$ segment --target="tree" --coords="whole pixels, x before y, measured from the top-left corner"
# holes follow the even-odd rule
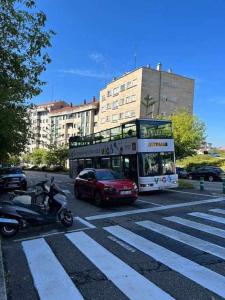
[[[39,11],[35,11],[35,0],[0,0],[0,97],[0,161],[10,154],[17,154],[23,151],[27,142],[30,137],[29,128],[30,122],[28,112],[29,105],[28,100],[41,93],[41,88],[44,83],[40,78],[41,73],[46,70],[46,65],[51,62],[48,54],[43,50],[51,45],[49,41],[54,32],[44,30],[46,21],[46,17],[44,13]]]
[[[184,111],[170,117],[168,118],[172,121],[175,146],[176,157],[179,159],[183,158],[187,156],[195,154],[197,149],[199,149],[201,145],[205,140],[205,124],[196,117],[189,113]]]
[[[44,164],[45,160],[44,159],[47,151],[44,149],[40,148],[36,148],[36,150],[35,148],[31,154],[31,160],[34,165],[39,165]]]
[[[153,107],[156,102],[153,97],[149,96],[149,93],[141,102],[142,104],[145,108],[145,113],[146,117],[150,115],[153,116],[153,112],[148,110],[152,107]]]

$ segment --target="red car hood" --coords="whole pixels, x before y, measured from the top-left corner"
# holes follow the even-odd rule
[[[116,188],[118,190],[124,190],[133,189],[133,182],[130,180],[126,179],[122,179],[120,180],[103,180],[98,182],[100,182],[106,186],[110,186]]]

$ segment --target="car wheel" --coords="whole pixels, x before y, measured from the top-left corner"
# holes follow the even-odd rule
[[[94,199],[94,202],[96,206],[102,206],[103,204],[103,200],[101,195],[100,192],[96,191]]]
[[[81,195],[77,186],[75,186],[74,189],[74,194],[77,200],[78,198],[78,200],[81,199]]]
[[[1,226],[1,229],[0,229],[2,236],[6,237],[10,237],[14,236],[17,232],[18,231],[18,227],[13,226],[9,225],[5,225]]]
[[[210,182],[213,182],[214,180],[214,176],[210,175],[208,178],[209,183]]]
[[[193,179],[193,177],[190,173],[190,175],[188,175],[188,179],[191,180]]]

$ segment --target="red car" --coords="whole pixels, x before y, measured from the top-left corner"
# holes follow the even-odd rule
[[[80,197],[93,199],[97,206],[101,206],[105,202],[120,200],[132,203],[137,199],[137,193],[138,191],[137,186],[132,180],[123,178],[120,174],[110,169],[85,169],[81,171],[75,180],[74,187],[74,192],[76,199],[82,198]]]

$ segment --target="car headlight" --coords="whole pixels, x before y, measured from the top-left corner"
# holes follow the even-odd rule
[[[109,186],[105,186],[104,191],[104,192],[109,193],[115,193],[116,191],[117,190],[113,187]]]

